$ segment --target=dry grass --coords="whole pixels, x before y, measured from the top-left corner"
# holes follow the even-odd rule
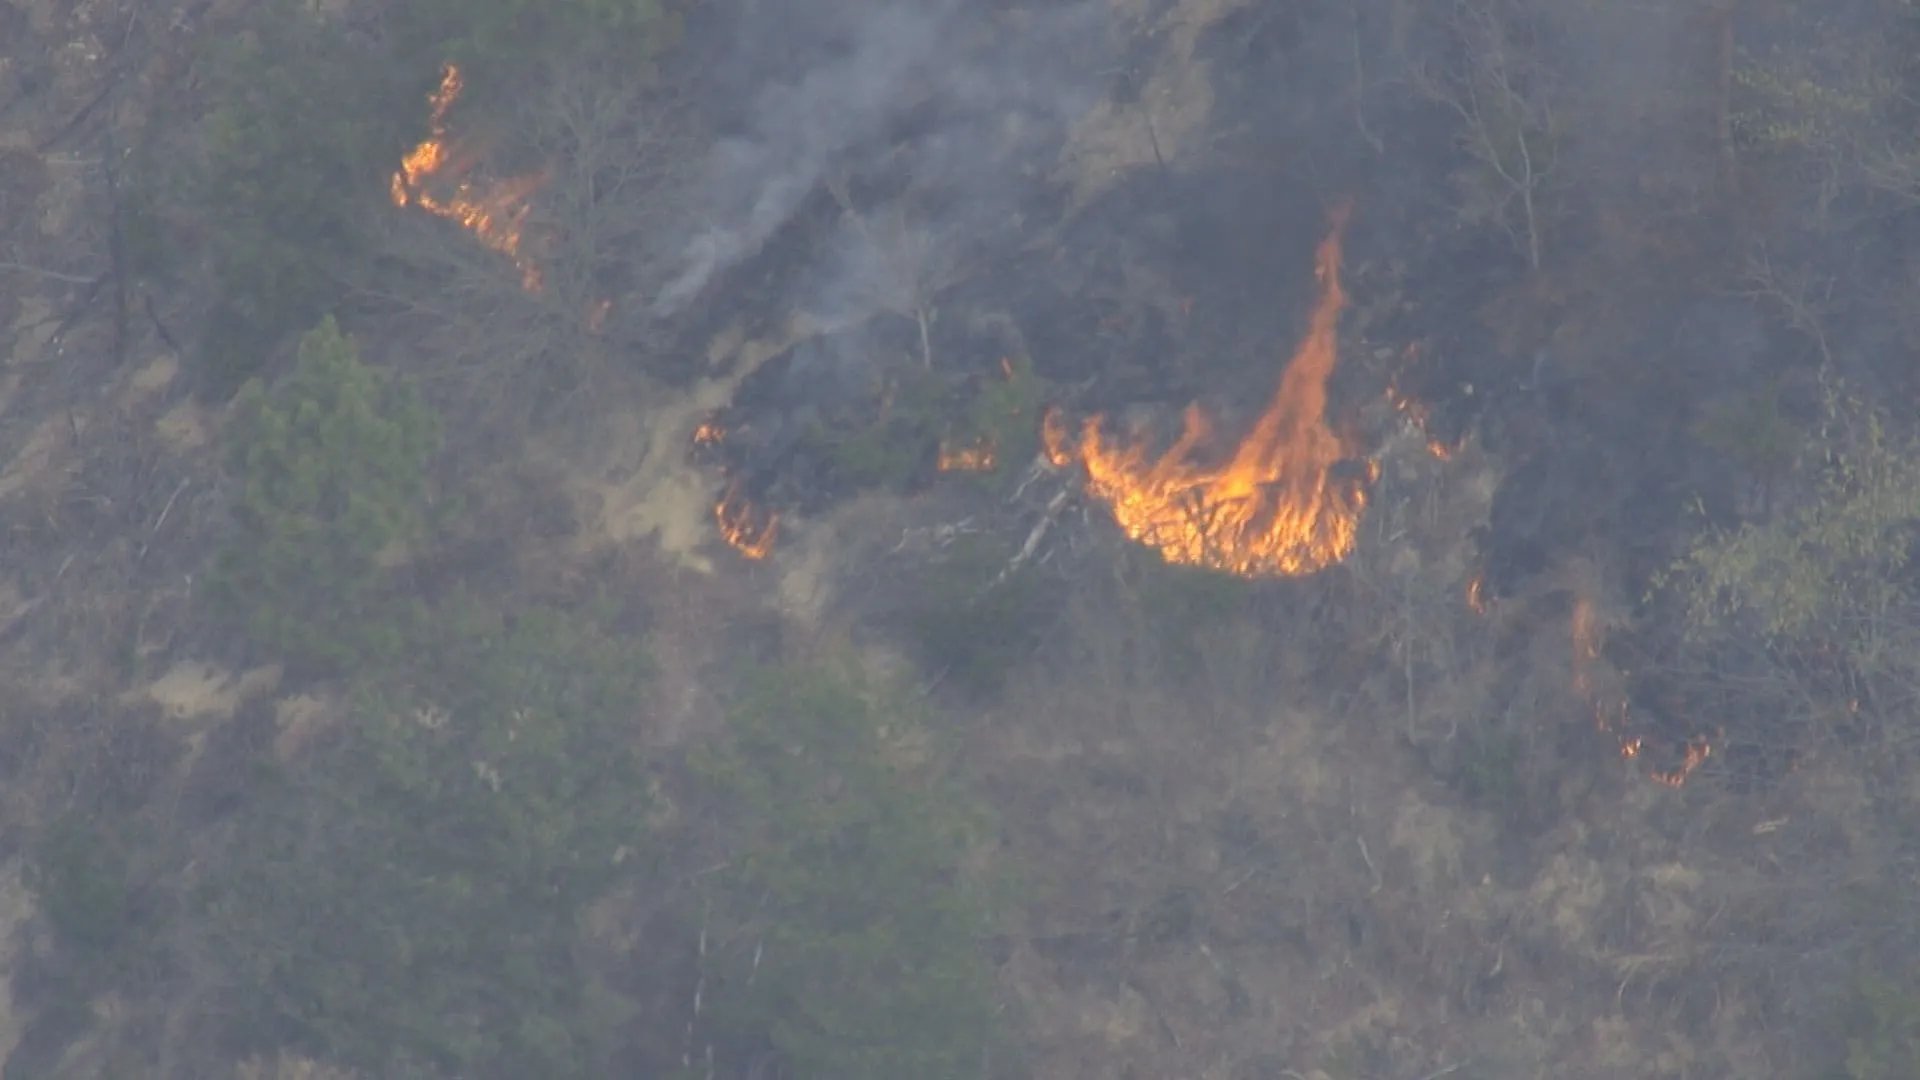
[[[1215,99],[1209,66],[1194,53],[1202,33],[1246,5],[1246,0],[1178,0],[1156,19],[1149,21],[1150,7],[1138,0],[1112,0],[1117,15],[1134,33],[1166,42],[1155,54],[1136,99],[1124,104],[1109,99],[1098,102],[1078,121],[1058,163],[1056,177],[1072,185],[1069,216],[1135,168],[1185,166],[1206,149]]]
[[[1677,792],[1646,781],[1593,726],[1590,700],[1573,692],[1574,652],[1566,596],[1585,590],[1606,626],[1625,618],[1603,578],[1580,566],[1484,616],[1466,605],[1464,537],[1491,488],[1474,465],[1441,484],[1452,504],[1390,506],[1371,547],[1326,582],[1276,594],[1267,618],[1206,628],[1199,670],[1171,672],[1148,629],[1153,614],[1089,587],[1057,650],[987,715],[969,723],[974,769],[1005,814],[1016,858],[1034,877],[1020,946],[1004,970],[1009,987],[1035,1009],[1041,1076],[1412,1076],[1471,1059],[1484,1076],[1689,1077],[1779,1056],[1755,1049],[1760,1005],[1717,980],[1714,945],[1728,911],[1703,850],[1780,809],[1733,801],[1702,779]],[[1530,735],[1513,764],[1522,802],[1501,806],[1468,800],[1443,780],[1451,742],[1490,720]],[[1338,632],[1372,659],[1347,689],[1315,662]],[[1334,589],[1363,609],[1315,621],[1314,593]],[[1413,723],[1407,721],[1403,657],[1410,646],[1420,662]],[[1588,675],[1615,678],[1600,660]]]
[[[237,1065],[232,1080],[356,1080],[359,1074],[319,1063],[311,1059],[283,1053],[272,1059],[251,1058]]]

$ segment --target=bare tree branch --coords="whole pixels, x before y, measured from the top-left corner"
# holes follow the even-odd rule
[[[1497,203],[1491,214],[1510,235],[1534,272],[1542,268],[1544,223],[1539,198],[1555,167],[1553,147],[1559,132],[1550,102],[1541,84],[1544,80],[1515,49],[1497,0],[1461,0],[1455,6],[1452,26],[1464,55],[1462,69],[1445,76],[1422,70],[1415,82],[1429,98],[1450,108],[1463,121],[1462,144],[1495,183]]]
[[[16,262],[0,261],[0,270],[11,270],[62,282],[77,284],[92,284],[98,279],[98,275],[76,275]]]

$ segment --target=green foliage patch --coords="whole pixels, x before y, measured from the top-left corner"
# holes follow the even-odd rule
[[[589,56],[644,68],[679,40],[679,19],[672,0],[403,0],[392,7],[390,26],[398,55],[416,64],[459,63],[470,75],[468,82],[483,99],[496,87],[503,93],[543,67],[556,62],[580,63]]]
[[[857,489],[901,490],[924,475],[943,447],[983,449],[992,454],[993,468],[963,474],[993,486],[1026,469],[1038,452],[1041,407],[1047,393],[1047,383],[1035,373],[1031,361],[1023,357],[1006,361],[1004,376],[964,381],[908,363],[893,375],[873,416],[850,422],[845,417],[813,424],[804,437],[802,451],[825,461],[838,481]]]
[[[285,338],[337,309],[351,281],[372,267],[389,205],[389,181],[402,156],[427,133],[427,97],[447,62],[465,68],[463,111],[509,103],[558,65],[578,65],[591,57],[629,69],[646,68],[678,38],[678,23],[665,0],[403,0],[382,12],[384,32],[378,43],[356,39],[342,21],[301,0],[268,0],[250,13],[243,33],[221,35],[206,60],[208,98],[193,208],[199,234],[193,246],[205,252],[217,300],[195,355],[202,392],[224,398],[262,369]],[[142,233],[136,237],[143,265],[166,262]]]
[[[269,0],[252,19],[248,32],[219,40],[208,62],[210,105],[204,123],[205,158],[197,208],[217,300],[197,355],[203,391],[224,398],[262,368],[280,342],[333,310],[343,290],[343,275],[367,258],[372,236],[383,218],[387,180],[400,156],[421,132],[420,88],[438,72],[405,73],[350,40],[337,24],[295,0]]]
[[[1784,412],[1781,400],[1781,380],[1777,377],[1746,393],[1710,405],[1692,427],[1692,435],[1702,443],[1726,455],[1761,478],[1772,479],[1786,475],[1801,454],[1804,434]]]
[[[811,425],[803,437],[802,451],[825,461],[837,479],[857,489],[901,490],[934,458],[939,444],[948,389],[941,378],[920,368],[905,369],[884,394],[876,415],[862,423],[820,421]]]
[[[406,389],[360,360],[353,344],[329,317],[301,341],[297,365],[286,379],[270,389],[256,379],[239,396],[230,459],[242,487],[235,511],[237,534],[219,558],[211,585],[216,601],[262,645],[295,660],[332,668],[389,655],[402,641],[404,608],[387,587],[382,558],[426,536],[426,467],[437,443],[437,421]]]
[[[71,811],[55,821],[37,841],[27,869],[26,881],[51,923],[58,940],[84,954],[110,954],[123,944],[129,931],[133,884],[130,854],[123,829]]]
[[[1864,975],[1857,979],[1849,1002],[1841,1017],[1844,1058],[1842,1076],[1847,1080],[1903,1080],[1914,1075],[1915,1062],[1920,1062],[1920,993],[1887,979]]]
[[[1060,588],[1050,587],[1030,565],[1007,572],[1016,549],[1002,539],[978,534],[958,535],[937,561],[922,568],[905,590],[900,618],[909,641],[924,668],[944,675],[943,681],[968,694],[984,698],[1000,691],[1007,678],[1035,655],[1054,621],[1046,613],[1058,606]]]
[[[960,413],[959,422],[948,434],[949,445],[991,447],[995,467],[982,478],[993,484],[1026,471],[1039,452],[1041,413],[1050,385],[1036,373],[1030,358],[1021,356],[1004,360],[1004,377],[984,381]]]
[[[1751,628],[1772,641],[1819,640],[1834,643],[1858,661],[1866,661],[1880,639],[1875,632],[1887,615],[1911,601],[1904,571],[1910,557],[1914,523],[1920,522],[1920,444],[1891,430],[1880,412],[1831,383],[1825,398],[1825,420],[1816,440],[1821,453],[1803,469],[1812,496],[1768,522],[1704,533],[1662,581],[1684,600],[1689,631],[1697,641],[1739,627]]]
[[[940,776],[912,708],[836,671],[814,668],[770,672],[732,712],[731,740],[699,763],[728,824],[732,850],[727,867],[711,881],[710,906],[729,946],[710,958],[718,984],[714,1002],[719,1032],[740,1043],[772,1045],[796,1077],[812,1080],[944,1079],[985,1075],[1006,1033],[983,940],[991,928],[990,892],[969,868],[989,825],[969,800]]]
[[[233,986],[231,1030],[262,1051],[286,1045],[384,1077],[593,1078],[608,1075],[627,1013],[618,1000],[598,989],[579,964],[585,909],[645,864],[649,789],[630,717],[646,671],[636,643],[603,632],[593,620],[537,610],[510,618],[464,603],[425,634],[406,677],[361,681],[344,727],[309,759],[272,770],[245,811],[196,904]]]
[[[1203,651],[1214,644],[1215,634],[1239,626],[1251,610],[1256,586],[1248,581],[1217,570],[1168,564],[1153,552],[1131,547],[1125,553],[1132,582],[1135,616],[1143,619],[1158,660],[1168,675],[1180,680],[1197,674],[1203,665]]]

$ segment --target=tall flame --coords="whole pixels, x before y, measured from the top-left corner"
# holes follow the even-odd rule
[[[1338,562],[1353,550],[1367,495],[1363,483],[1337,474],[1335,468],[1347,451],[1326,421],[1327,384],[1338,360],[1338,321],[1347,300],[1339,278],[1348,204],[1334,208],[1331,232],[1318,248],[1316,266],[1320,292],[1306,335],[1290,361],[1270,405],[1224,465],[1206,465],[1195,459],[1212,426],[1198,406],[1188,408],[1182,437],[1161,457],[1151,460],[1144,444],[1118,445],[1104,437],[1102,416],[1088,417],[1074,446],[1056,414],[1050,414],[1043,430],[1048,458],[1058,465],[1076,462],[1086,470],[1086,490],[1108,506],[1125,535],[1158,551],[1170,563],[1208,567],[1247,577],[1307,575]]]
[[[483,192],[463,176],[476,164],[470,155],[456,158],[450,150],[446,115],[465,87],[457,65],[447,64],[438,87],[430,96],[429,136],[405,156],[390,182],[390,197],[396,207],[414,206],[456,223],[474,235],[486,247],[510,258],[521,271],[523,286],[529,291],[538,291],[543,281],[537,267],[520,253],[522,233],[529,208],[529,198],[547,180],[543,173],[494,183]],[[452,194],[442,199],[426,189],[427,181],[445,177],[457,180]]]

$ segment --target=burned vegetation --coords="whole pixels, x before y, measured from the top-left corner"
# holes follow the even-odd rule
[[[1920,430],[1914,423],[1920,147],[1911,137],[1916,16],[1898,0],[1650,8],[1519,0],[933,0],[421,0],[133,5],[38,0],[1,17],[0,172],[0,309],[11,349],[0,385],[0,679],[1,1059],[9,1076],[203,1078],[1145,1078],[1900,1078],[1920,1059],[1920,925],[1913,920]]]

